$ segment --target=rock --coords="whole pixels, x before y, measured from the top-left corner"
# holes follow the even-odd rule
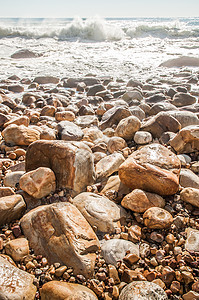
[[[156,115],[161,112],[170,111],[172,112],[178,110],[176,106],[167,101],[163,101],[158,103],[153,104],[151,108],[150,108],[148,113],[150,116],[155,115]]]
[[[51,264],[57,262],[61,264],[69,266],[74,269],[74,274],[81,274],[87,277],[92,276],[94,269],[96,255],[95,253],[99,248],[99,242],[94,232],[86,220],[75,206],[69,203],[60,202],[49,205],[40,206],[32,210],[23,216],[20,222],[24,235],[28,238],[30,246],[36,255],[42,255],[46,257]]]
[[[191,291],[187,292],[187,293],[183,295],[183,299],[186,300],[199,300],[199,293],[198,293],[194,291]]]
[[[110,264],[116,266],[118,261],[122,261],[126,254],[126,251],[129,251],[129,253],[132,253],[138,256],[139,256],[139,246],[129,241],[128,241],[121,239],[112,239],[105,241],[101,246],[101,254],[105,260],[107,264]]]
[[[120,227],[122,221],[124,223],[127,217],[127,213],[124,209],[108,199],[107,197],[99,195],[94,193],[85,192],[81,193],[71,200],[71,203],[76,206],[88,222],[92,227],[96,227],[98,231],[111,233],[115,232],[115,228]]]
[[[42,126],[41,129],[40,135],[40,139],[49,140],[56,140],[56,135],[54,129],[50,128],[47,126]]]
[[[160,196],[156,194],[147,192],[137,189],[136,189],[124,197],[121,203],[122,206],[135,212],[142,213],[146,211],[148,209],[152,207],[158,207],[163,208],[165,205],[165,200]]]
[[[131,113],[131,115],[137,117],[141,122],[145,117],[145,112],[143,106],[145,106],[140,104],[140,106],[131,106],[129,109]]]
[[[107,148],[109,152],[110,154],[111,152],[111,154],[115,152],[115,151],[122,150],[122,149],[127,147],[126,141],[123,138],[115,136],[116,137],[110,137],[110,138],[107,144]]]
[[[36,293],[37,289],[35,285],[33,284],[34,276],[14,266],[4,258],[0,257],[0,299],[13,300],[34,300],[35,298]]]
[[[166,96],[162,93],[156,93],[154,94],[153,94],[147,98],[145,98],[145,102],[150,105],[154,105],[153,104],[161,102],[161,103],[166,100]],[[147,88],[142,87],[145,89]]]
[[[23,257],[29,254],[29,247],[27,239],[23,238],[19,238],[12,240],[7,243],[5,247],[6,253],[6,254],[11,256],[12,257],[14,261],[20,261],[24,258]]]
[[[26,205],[21,195],[11,195],[9,196],[1,197],[0,200],[0,226],[4,225],[12,221],[20,218],[24,212],[26,208]]]
[[[140,121],[137,117],[133,116],[129,116],[129,117],[122,119],[117,126],[116,130],[115,132],[117,136],[122,138],[126,140],[131,140],[133,137],[135,133],[135,132],[139,130],[141,126],[141,122]]]
[[[21,177],[19,183],[20,184],[20,188],[31,196],[35,198],[39,199],[48,195],[52,192],[55,191],[56,185],[56,180],[54,172],[50,169],[45,167],[40,167],[32,171],[28,172]]]
[[[188,187],[189,188],[185,188],[181,191],[180,195],[180,199],[185,202],[188,203],[189,203],[194,206],[199,207],[199,190],[198,188],[194,188]]]
[[[75,120],[76,125],[81,126],[79,127],[84,128],[92,126],[98,126],[99,121],[98,120],[97,116],[93,115],[87,115],[85,116],[78,116]]]
[[[134,139],[135,143],[142,145],[147,144],[153,141],[151,140],[153,139],[151,133],[146,131],[137,131],[134,136]]]
[[[146,226],[151,229],[162,229],[167,228],[172,224],[173,220],[173,218],[171,214],[167,211],[161,208],[157,207],[152,207],[145,211],[143,218],[145,226]]]
[[[9,116],[2,113],[0,113],[0,127],[1,127],[10,120]]]
[[[183,153],[190,153],[196,151],[194,150],[199,150],[199,125],[192,125],[182,128],[179,132],[174,138],[170,140],[170,144],[175,150],[178,154]]]
[[[94,292],[83,285],[66,282],[55,281],[51,281],[44,284],[40,290],[41,300],[50,300],[48,299],[55,300],[83,300],[96,300],[98,299]]]
[[[141,101],[143,98],[142,93],[137,90],[128,90],[123,94],[122,99],[124,100],[128,103],[132,100],[137,100]]]
[[[180,174],[180,185],[185,188],[189,187],[197,189],[199,189],[199,177],[194,173],[190,170],[188,169],[181,169]]]
[[[152,282],[144,281],[135,281],[130,283],[123,288],[119,297],[119,300],[147,300],[168,300],[167,294],[165,292],[160,286]]]
[[[120,201],[123,197],[125,195],[129,193],[130,193],[130,189],[121,182],[119,176],[117,175],[113,176],[110,176],[107,181],[101,192],[101,194],[107,196],[108,198],[110,194],[116,195],[114,194],[116,193],[118,201]]]
[[[101,84],[97,84],[92,86],[88,89],[87,96],[95,96],[98,92],[105,91],[105,87]]]
[[[187,66],[192,67],[199,67],[199,58],[195,57],[186,56],[182,56],[174,59],[170,59],[165,62],[161,63],[160,66],[161,67],[166,67],[170,68],[177,67],[183,67]]]
[[[55,116],[56,108],[54,106],[50,105],[47,105],[43,107],[41,111],[40,116],[48,116],[53,117]]]
[[[10,172],[5,175],[4,180],[4,182],[3,180],[5,186],[8,187],[15,188],[18,183],[19,185],[19,181],[21,177],[22,176],[23,176],[25,172],[23,171],[16,171],[14,172]]]
[[[57,128],[59,135],[62,140],[69,141],[80,141],[84,135],[80,127],[73,123],[69,121],[62,121],[58,123]]]
[[[38,83],[39,84],[57,84],[59,83],[59,79],[58,77],[48,76],[37,76],[39,77],[35,77],[34,82]]]
[[[60,122],[61,121],[70,121],[70,122],[74,121],[75,117],[75,114],[71,111],[60,111],[62,112],[57,112],[55,113],[55,117],[56,121]]]
[[[179,122],[173,117],[166,112],[161,112],[154,116],[152,117],[148,120],[142,123],[141,130],[143,130],[149,132],[153,135],[154,138],[160,138],[163,133],[167,131],[174,132],[178,132],[181,128],[181,126]]]
[[[120,165],[119,170],[119,176],[121,181],[127,186],[132,189],[141,189],[146,191],[155,193],[161,195],[170,195],[174,194],[178,191],[179,183],[180,162],[176,155],[163,146],[158,144],[153,144],[144,146],[140,149],[136,151],[127,158],[125,162]]]
[[[119,122],[123,119],[130,116],[131,114],[131,113],[127,107],[117,106],[115,106],[103,114],[101,123],[100,128],[103,130],[114,125],[118,125]]]
[[[22,93],[24,91],[24,87],[22,85],[16,84],[12,84],[14,85],[9,85],[8,88],[9,91],[16,93]]]
[[[27,127],[28,127],[28,126],[30,122],[29,118],[27,116],[24,116],[16,118],[10,120],[4,124],[4,128],[5,128],[10,125],[13,124],[15,124],[19,126],[19,125],[23,125]]]
[[[187,237],[185,244],[185,248],[188,252],[189,251],[199,252],[199,230],[194,229],[190,228],[188,228],[186,229]]]
[[[3,197],[13,195],[15,194],[13,190],[11,189],[13,188],[7,187],[0,187],[0,198]]]
[[[40,139],[40,135],[39,131],[36,130],[31,128],[32,127],[27,127],[23,125],[18,126],[14,124],[7,126],[2,132],[2,135],[6,143],[7,143],[13,146],[14,145],[18,145],[22,146],[29,145],[33,142]]]
[[[182,110],[184,111],[169,111],[168,113],[174,117],[174,118],[178,120],[181,125],[181,128],[183,128],[187,126],[194,125],[199,125],[199,120],[196,114],[192,112]]]
[[[13,55],[12,53],[11,58],[17,59],[32,58],[36,58],[42,55],[43,54],[39,54],[34,52],[27,49],[22,49],[18,51],[16,51]]]
[[[104,136],[101,130],[100,131],[98,127],[89,127],[91,128],[87,128],[83,129],[84,137],[83,136],[83,141],[86,141],[94,143],[97,140],[103,139]]]
[[[39,167],[46,167],[50,168],[55,173],[57,186],[59,188],[67,188],[72,190],[73,194],[77,194],[81,192],[85,189],[87,185],[93,184],[95,179],[95,174],[93,158],[92,153],[88,146],[81,142],[50,141],[45,141],[44,140],[33,143],[28,147],[26,155],[26,170],[27,172],[35,169]]]
[[[96,174],[98,178],[108,177],[109,176],[115,172],[117,172],[119,168],[119,167],[125,160],[122,154],[116,152],[112,154],[101,159],[96,165]]]
[[[178,92],[180,93],[176,93],[173,98],[172,103],[174,105],[177,107],[181,107],[194,104],[195,102],[196,104],[196,97],[193,96],[187,93],[186,93]]]

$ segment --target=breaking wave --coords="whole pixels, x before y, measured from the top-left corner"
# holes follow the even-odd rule
[[[4,22],[2,18],[0,21],[0,38],[11,37],[18,37],[31,39],[32,38],[36,39],[43,38],[54,38],[64,40],[77,38],[76,39],[96,41],[115,41],[127,38],[144,38],[150,36],[160,38],[187,38],[192,37],[199,38],[199,20],[193,25],[188,22],[173,22],[154,23],[149,21],[145,22],[144,20],[140,21],[134,19],[130,20],[124,20],[124,22],[117,22],[117,20],[105,20],[98,17],[87,19],[82,19],[78,17],[72,20],[50,19],[39,20],[41,19],[32,19],[24,21],[20,20],[16,20]]]

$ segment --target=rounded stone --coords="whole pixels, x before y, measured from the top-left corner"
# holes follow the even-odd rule
[[[199,189],[188,187],[189,188],[185,188],[181,191],[180,195],[180,199],[185,202],[189,203],[194,206],[199,207]]]
[[[162,229],[167,228],[172,224],[173,220],[173,218],[171,214],[167,211],[161,208],[155,207],[151,207],[153,208],[150,208],[146,211],[145,212],[143,216],[145,226],[151,229]]]
[[[118,137],[114,136],[116,137],[111,137],[108,142],[107,146],[108,150],[111,154],[116,151],[121,150],[126,147],[127,147],[126,141],[123,138],[119,137]]]
[[[139,130],[141,126],[141,122],[140,121],[137,117],[133,116],[129,116],[129,117],[122,119],[117,126],[116,131],[116,135],[120,137],[125,139],[126,140],[131,140],[133,137],[135,133],[135,132]]]
[[[122,291],[119,297],[119,300],[166,300],[168,299],[167,295],[162,288],[158,285],[152,282],[144,281],[135,281],[137,282],[132,282],[125,286]]]
[[[144,131],[137,131],[134,136],[134,139],[135,143],[142,145],[143,144],[147,144],[151,142],[152,140],[152,136],[150,132]]]

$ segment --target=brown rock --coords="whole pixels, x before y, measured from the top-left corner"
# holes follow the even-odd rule
[[[2,135],[6,143],[13,145],[20,145],[20,146],[24,145],[28,145],[37,140],[40,139],[40,135],[39,131],[36,130],[31,128],[32,127],[27,127],[23,125],[18,126],[14,124],[12,125],[10,125],[3,130]]]
[[[54,117],[55,115],[56,108],[54,106],[50,105],[47,105],[43,107],[40,114],[42,116],[47,116]]]
[[[114,136],[116,137],[111,137],[108,142],[107,144],[107,148],[110,154],[111,153],[112,153],[116,151],[121,150],[126,147],[127,147],[126,141],[123,138],[119,137],[118,137]]]
[[[114,265],[108,265],[108,267],[109,277],[113,279],[114,283],[115,284],[119,284],[120,282],[120,281],[117,269],[116,268]]]
[[[161,145],[157,144],[152,144],[143,147],[132,154],[127,159],[124,163],[120,165],[119,170],[119,176],[121,181],[126,185],[132,189],[141,189],[149,192],[153,192],[162,195],[170,195],[174,194],[178,191],[179,183],[180,162],[177,156],[165,147]]]
[[[13,190],[11,189],[13,188],[7,187],[0,187],[0,199],[2,197],[14,195],[15,194]]]
[[[199,293],[198,293],[194,291],[189,291],[189,292],[183,295],[183,299],[186,300],[199,300]]]
[[[24,233],[28,239],[30,244],[30,247],[34,249],[35,254],[44,255],[49,261],[51,263],[59,262],[64,265],[71,266],[74,270],[74,274],[82,274],[87,277],[92,276],[94,269],[95,260],[96,256],[95,251],[97,251],[99,247],[99,242],[95,234],[89,224],[76,207],[69,203],[59,203],[41,206],[32,210],[25,215],[23,217],[20,222]]]
[[[63,121],[68,121],[72,122],[75,118],[75,114],[71,111],[63,111],[61,112],[56,112],[55,117],[55,118],[58,122]]]
[[[170,267],[168,266],[164,268],[162,272],[162,278],[163,282],[167,285],[168,283],[168,285],[172,283],[175,277],[175,271]]]
[[[115,172],[117,172],[119,168],[119,167],[125,160],[122,154],[116,152],[103,158],[96,164],[96,174],[98,178],[108,177],[109,176]]]
[[[25,172],[23,171],[13,171],[15,172],[10,172],[6,174],[3,181],[5,186],[8,187],[10,187],[15,188],[17,184],[18,184],[21,177]]]
[[[165,205],[165,200],[160,196],[156,194],[142,191],[143,190],[135,189],[129,194],[124,197],[121,203],[122,206],[135,212],[141,213],[146,211],[149,208],[154,207],[158,207],[163,208]]]
[[[143,216],[145,226],[146,226],[151,229],[162,229],[167,228],[172,224],[173,220],[173,218],[171,214],[167,211],[161,208],[155,207],[151,207],[153,208],[150,208],[146,211],[145,212]]]
[[[133,225],[129,227],[128,232],[128,240],[133,242],[135,243],[140,241],[141,235],[141,227],[137,225]]]
[[[23,125],[27,127],[28,127],[28,126],[30,122],[29,118],[27,116],[24,116],[16,118],[10,120],[4,124],[4,128],[5,128],[12,124],[19,125],[17,126]]]
[[[51,169],[43,167],[40,167],[35,170],[28,172],[21,177],[19,183],[20,184],[20,188],[30,195],[34,197],[39,199],[48,195],[52,192],[55,191],[56,185],[56,180],[54,172]]]
[[[122,119],[117,126],[116,130],[116,134],[117,136],[122,138],[126,140],[132,140],[135,133],[135,132],[139,130],[141,126],[141,122],[140,121],[137,117],[133,116],[129,116],[129,117]]]
[[[35,82],[39,84],[55,84],[59,83],[59,78],[51,76],[39,76],[35,78],[34,81]]]
[[[34,276],[26,272],[25,272],[14,266],[5,259],[1,257],[0,258],[0,299],[17,300],[34,300],[35,298],[36,291],[37,289],[35,285],[33,284]]]
[[[55,174],[58,188],[67,188],[73,190],[73,194],[77,194],[85,189],[87,185],[93,184],[95,177],[94,165],[92,153],[88,146],[81,142],[71,142],[59,141],[38,141],[30,145],[27,151],[26,156],[26,170],[29,171],[33,170],[39,167],[50,167]]]
[[[180,195],[180,199],[185,202],[195,206],[198,207],[199,207],[199,189],[188,187],[189,188],[185,188],[181,191]]]
[[[15,239],[8,242],[5,247],[6,253],[12,257],[14,261],[18,261],[22,260],[23,257],[29,254],[29,247],[27,239],[23,238],[17,238],[19,239]]]
[[[0,200],[0,225],[4,225],[16,219],[19,219],[25,210],[26,206],[22,196],[20,195],[10,195],[12,196],[1,197]]]
[[[69,300],[96,300],[98,299],[96,295],[95,295],[93,291],[82,285],[65,282],[55,281],[50,281],[52,282],[45,283],[40,290],[41,298],[41,300]]]
[[[130,116],[131,114],[131,113],[127,107],[121,107],[115,106],[103,114],[102,121],[100,126],[102,130],[107,129],[105,128],[111,127],[115,124],[116,125],[123,119]]]

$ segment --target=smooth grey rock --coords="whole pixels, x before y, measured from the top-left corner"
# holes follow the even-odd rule
[[[134,136],[134,139],[135,143],[143,145],[141,144],[147,144],[153,141],[151,140],[153,139],[151,133],[146,131],[137,131]]]
[[[188,169],[183,169],[185,168],[181,169],[180,174],[180,185],[185,188],[188,187],[199,189],[199,176],[198,176],[190,170]]]
[[[199,125],[199,120],[196,114],[192,112],[188,111],[169,111],[168,113],[176,119],[178,120],[181,125],[181,128],[183,128],[187,126],[194,125]]]
[[[5,186],[15,188],[16,186],[16,184],[18,184],[20,179],[22,175],[24,175],[25,172],[23,171],[16,171],[14,172],[10,172],[5,175],[4,180],[4,184]]]

